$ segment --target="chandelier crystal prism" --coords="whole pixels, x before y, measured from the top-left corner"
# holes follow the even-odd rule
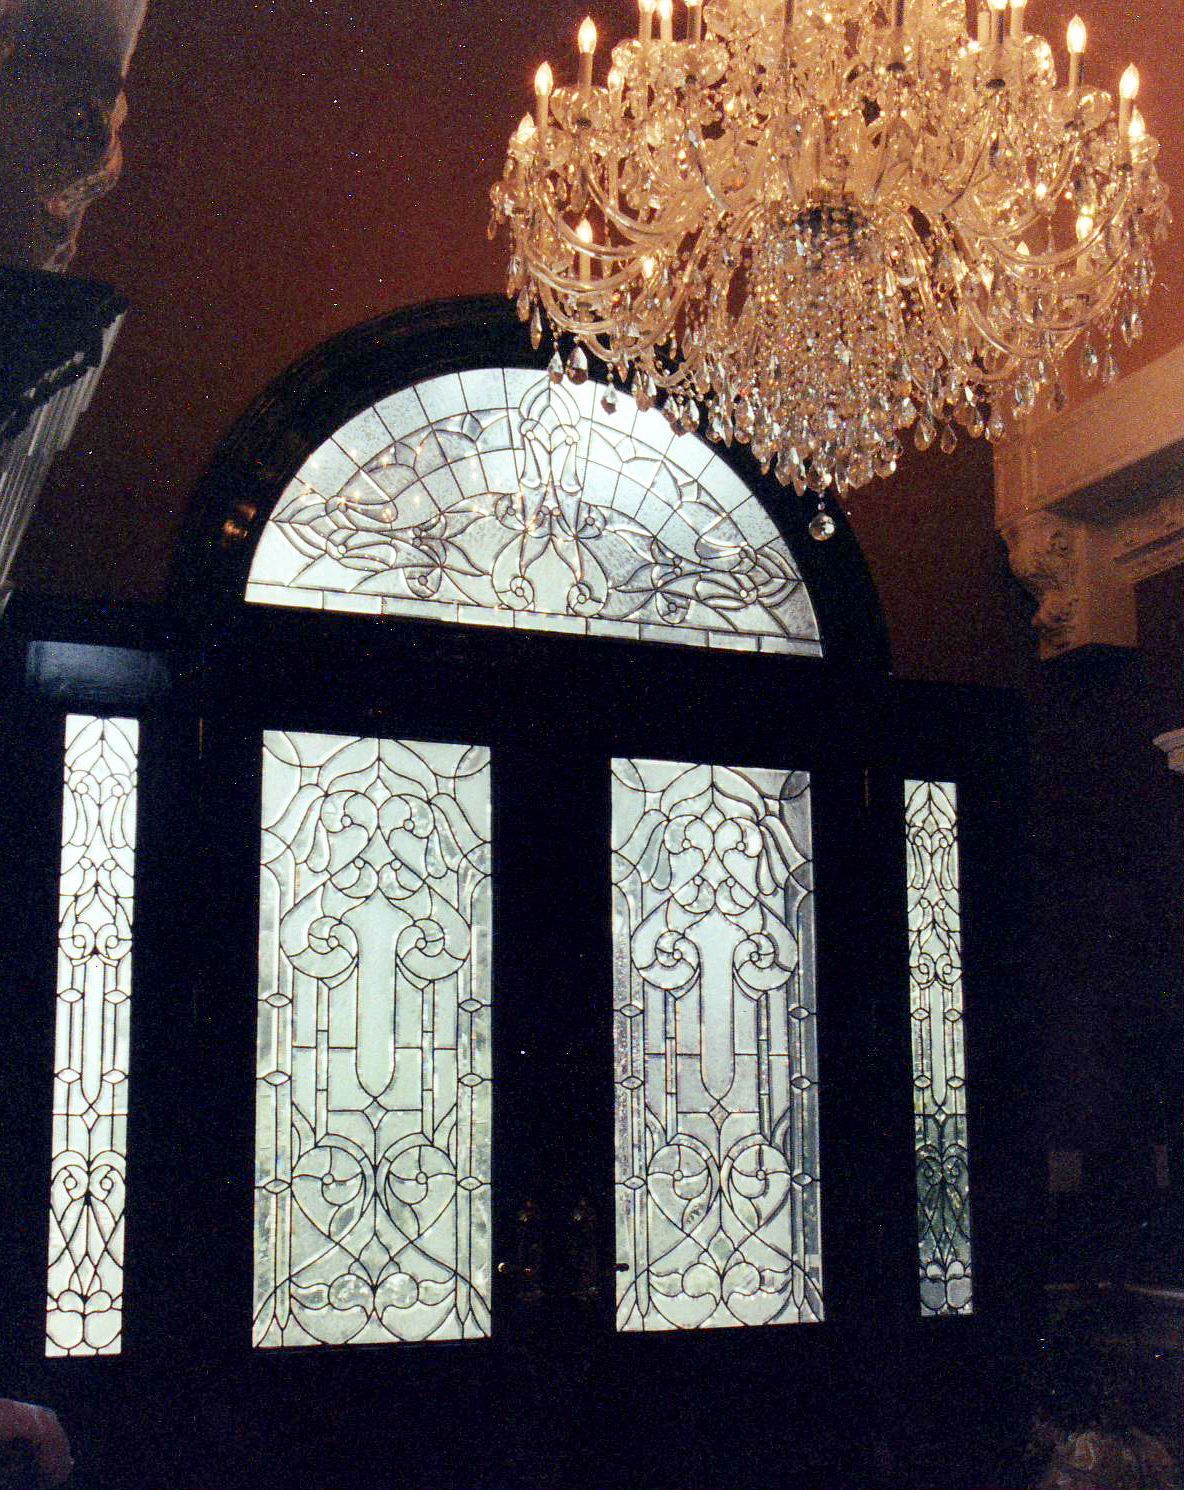
[[[917,446],[954,449],[957,428],[996,440],[1048,390],[1057,409],[1066,401],[1060,371],[1075,342],[1084,379],[1116,377],[1115,344],[1137,340],[1153,278],[1151,246],[1168,226],[1167,192],[1154,167],[1157,149],[1135,104],[1139,74],[1128,67],[1115,100],[1083,82],[1084,24],[1069,24],[1067,77],[1059,82],[1051,45],[1025,29],[1025,0],[991,0],[968,20],[963,0],[687,0],[683,40],[675,40],[671,0],[640,0],[638,37],[616,44],[604,83],[594,81],[597,32],[590,18],[578,30],[578,82],[558,87],[546,62],[535,77],[535,106],[511,136],[502,179],[493,186],[491,234],[505,222],[512,240],[507,289],[538,346],[546,330],[556,344],[551,376],[583,381],[591,352],[644,409],[659,400],[674,427],[747,443],[761,466],[798,490],[845,492],[895,470],[902,430],[912,426]]]

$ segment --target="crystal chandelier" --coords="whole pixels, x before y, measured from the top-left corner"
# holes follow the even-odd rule
[[[954,449],[957,426],[995,441],[1049,389],[1054,408],[1066,400],[1058,370],[1076,342],[1085,379],[1116,377],[1115,342],[1137,340],[1153,276],[1150,243],[1167,230],[1166,191],[1153,165],[1158,148],[1135,105],[1138,71],[1123,73],[1117,100],[1084,84],[1085,25],[1076,17],[1068,28],[1068,77],[1059,84],[1050,43],[1025,31],[1025,0],[990,0],[967,27],[963,0],[685,0],[685,39],[675,40],[672,0],[641,0],[638,38],[616,44],[604,83],[595,82],[596,26],[587,18],[578,30],[579,81],[558,87],[546,62],[535,77],[535,107],[511,136],[503,178],[492,187],[493,223],[508,223],[513,244],[507,285],[537,347],[547,328],[556,345],[551,376],[583,381],[591,352],[644,409],[659,399],[675,427],[748,443],[761,466],[798,490],[845,492],[896,469],[900,430],[913,426],[916,445]]]

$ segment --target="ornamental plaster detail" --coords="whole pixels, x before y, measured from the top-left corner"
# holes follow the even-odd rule
[[[73,258],[84,213],[90,204],[115,186],[123,166],[119,134],[128,109],[122,84],[148,0],[0,0],[0,263],[20,268],[63,270]]]
[[[1060,520],[1050,513],[1037,513],[1002,530],[1013,574],[1039,604],[1032,623],[1039,637],[1042,656],[1058,655],[1074,645],[1075,623],[1081,611],[1079,587],[1081,532],[1078,525]]]
[[[1068,413],[1034,424],[1016,438],[995,447],[996,524],[1007,545],[1015,575],[1041,602],[1033,621],[1044,658],[1087,645],[1133,647],[1137,642],[1133,588],[1140,580],[1184,562],[1184,348],[1183,343],[1149,365],[1106,388]]]

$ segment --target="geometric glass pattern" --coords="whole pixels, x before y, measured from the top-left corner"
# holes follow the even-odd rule
[[[489,1334],[490,1033],[489,754],[485,748],[268,730],[263,737],[262,824],[258,1010],[253,1344],[280,1347],[472,1338]]]
[[[921,1311],[923,1316],[972,1313],[971,1231],[970,1227],[956,786],[950,782],[905,782],[909,959]]]
[[[47,1356],[89,1356],[119,1353],[122,1324],[127,1104],[139,726],[136,720],[72,715],[66,716],[58,945],[46,1339]]]
[[[695,646],[820,656],[822,649],[813,606],[794,560],[766,510],[735,472],[697,435],[675,433],[658,410],[643,411],[622,391],[607,400],[602,384],[556,385],[536,369],[486,368],[432,378],[394,394],[350,420],[314,452],[284,491],[257,545],[244,597],[250,602],[680,643]]]
[[[803,773],[616,758],[612,764],[613,921],[616,1156],[617,1329],[649,1331],[816,1321],[822,1319],[818,1111],[811,830],[809,776]]]

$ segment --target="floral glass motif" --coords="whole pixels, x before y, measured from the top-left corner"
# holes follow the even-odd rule
[[[801,772],[620,759],[612,761],[614,997],[616,1077],[617,1325],[620,1330],[662,1330],[814,1321],[823,1318],[821,1264],[812,864],[809,777]]]
[[[479,747],[269,731],[264,734],[257,1081],[254,1344],[273,1347],[471,1338],[489,1333],[490,1054],[489,754]]]
[[[246,590],[247,601],[316,608],[817,656],[822,652],[813,606],[790,552],[763,506],[725,462],[695,435],[674,433],[663,416],[597,384],[557,385],[534,369],[489,368],[436,377],[396,393],[351,420],[313,454],[284,492],[259,541]]]
[[[74,715],[66,718],[59,922],[46,1340],[47,1356],[90,1356],[120,1352],[122,1326],[128,1074],[139,728],[135,720]]]
[[[909,954],[921,1306],[922,1315],[968,1314],[973,1310],[964,1044],[956,785],[949,782],[906,781],[905,785]]]

